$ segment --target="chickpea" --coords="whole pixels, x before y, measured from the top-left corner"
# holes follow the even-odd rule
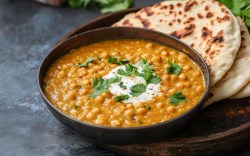
[[[102,97],[106,98],[110,97],[110,93],[106,92],[102,93],[101,96],[104,96]]]
[[[121,121],[119,120],[112,120],[111,123],[113,126],[121,126]]]
[[[122,106],[118,107],[114,110],[117,114],[120,114],[124,113],[125,107],[126,106]]]
[[[161,54],[163,56],[168,56],[168,55],[167,51],[162,51]]]
[[[199,71],[195,71],[193,74],[194,77],[196,77],[200,76],[200,72]]]
[[[66,76],[66,72],[63,70],[62,70],[58,73],[58,77],[61,78],[67,77]]]
[[[141,56],[146,59],[150,59],[150,54],[146,53]]]
[[[165,95],[164,93],[159,93],[158,96],[160,99],[164,99]]]
[[[79,94],[82,95],[84,95],[88,93],[88,90],[84,88],[83,88],[79,90]]]
[[[179,79],[182,80],[186,80],[187,78],[186,74],[183,73],[179,75]]]
[[[99,103],[103,103],[105,99],[105,97],[101,96],[99,96],[95,98],[95,101]]]
[[[175,112],[175,107],[173,106],[168,106],[167,109],[167,111],[171,113]]]
[[[71,83],[70,86],[71,89],[75,89],[77,87],[77,83],[73,82],[75,83]]]
[[[129,117],[133,116],[135,113],[135,111],[133,109],[129,109],[125,111],[125,115]]]
[[[162,78],[164,80],[169,80],[170,79],[170,75],[163,75]]]
[[[160,47],[159,50],[162,51],[166,50],[166,47]]]
[[[165,69],[171,66],[169,64],[165,64],[164,67]]]
[[[135,108],[140,108],[144,106],[145,105],[140,102],[139,102],[137,103],[136,104]]]
[[[180,82],[176,84],[176,87],[179,89],[183,89],[184,88],[184,84],[181,82]]]
[[[64,70],[68,69],[68,66],[64,64],[62,67],[63,71]]]
[[[118,52],[113,52],[112,54],[113,56],[117,56],[118,54]]]
[[[161,108],[165,105],[161,102],[160,102],[156,104],[156,107]]]
[[[168,95],[174,95],[172,94],[176,93],[177,90],[174,88],[173,88],[168,91]]]
[[[80,68],[78,71],[79,76],[86,76],[88,73],[85,68]]]
[[[93,68],[91,69],[90,69],[87,71],[91,74],[97,73],[95,72],[97,71]]]
[[[158,56],[153,56],[151,60],[153,62],[160,62],[161,60],[162,59]]]
[[[190,65],[186,65],[183,67],[184,68],[182,69],[187,71],[191,69],[191,66]]]
[[[187,58],[184,54],[180,54],[178,57],[178,58],[180,61],[185,62]]]
[[[79,101],[76,102],[77,105],[82,106],[84,105],[84,102],[79,100]]]
[[[136,114],[142,115],[146,113],[148,111],[144,108],[139,108],[136,110]]]
[[[184,83],[185,87],[190,88],[191,87],[191,83],[190,82],[186,82]]]
[[[90,80],[86,79],[85,79],[82,81],[83,85],[87,85],[91,84]]]
[[[97,114],[101,112],[100,108],[94,108],[93,110],[92,108],[92,113],[93,113]]]
[[[134,105],[132,104],[126,104],[126,108],[130,109],[134,108]]]
[[[171,79],[172,81],[176,81],[178,78],[178,76],[176,75],[171,75]]]
[[[197,92],[200,93],[203,91],[203,87],[201,86],[197,86],[196,89]]]
[[[106,52],[102,52],[101,57],[105,59],[107,59],[109,56],[108,52],[104,51]]]
[[[69,94],[68,92],[67,99],[67,100],[71,100],[75,98],[76,97],[76,93],[74,92],[70,92]]]
[[[88,66],[90,68],[91,68],[95,65],[93,63],[89,63]]]
[[[151,43],[147,43],[145,47],[148,49],[148,48],[152,48],[153,46],[153,44]]]
[[[171,55],[176,55],[178,53],[176,51],[172,51],[168,53]]]
[[[93,113],[91,112],[89,112],[86,116],[87,119],[92,120],[97,116]]]
[[[101,118],[97,118],[95,121],[96,124],[99,125],[103,125],[105,122],[105,120]]]
[[[116,102],[112,99],[109,99],[105,102],[109,105],[112,105]]]

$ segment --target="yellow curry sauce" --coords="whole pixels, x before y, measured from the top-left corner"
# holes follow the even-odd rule
[[[59,109],[66,114],[81,121],[104,126],[119,127],[129,127],[149,125],[166,121],[178,116],[184,113],[196,105],[204,93],[204,80],[201,72],[199,68],[188,56],[169,47],[149,41],[139,40],[112,40],[97,43],[81,47],[72,51],[61,57],[52,64],[45,77],[43,89],[49,101]],[[155,92],[151,94],[152,98],[142,102],[139,98],[146,92],[145,90],[149,85],[158,87]],[[121,82],[121,77],[140,80],[142,84],[127,88],[126,83]],[[121,86],[120,90],[125,89],[128,91],[127,95],[114,95],[110,87],[110,85]],[[119,73],[124,75],[115,74],[117,75],[109,79],[104,77],[113,70],[120,67],[124,70]],[[134,98],[134,102],[127,102],[130,98]]]

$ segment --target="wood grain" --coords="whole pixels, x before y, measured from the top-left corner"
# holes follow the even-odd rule
[[[238,150],[250,144],[250,104],[248,104],[247,99],[242,99],[238,100],[225,100],[215,103],[199,113],[191,122],[173,136],[170,138],[157,142],[148,144],[128,145],[97,145],[122,155],[138,156],[147,155],[160,155],[164,156],[169,155],[200,155],[223,154]],[[125,15],[131,12],[135,12],[141,8],[133,8],[127,10],[112,14],[105,15],[95,19],[76,28],[62,38],[58,43],[62,42],[66,39],[74,35],[90,30],[98,28],[107,27],[118,21]]]

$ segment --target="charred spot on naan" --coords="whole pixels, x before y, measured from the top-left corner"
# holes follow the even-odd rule
[[[229,21],[230,19],[230,17],[226,15],[224,16],[221,18],[222,17],[217,17],[216,19],[218,23],[221,23],[225,21]]]
[[[201,31],[202,31],[201,34],[201,38],[204,40],[208,39],[207,38],[212,36],[212,31],[210,31],[207,27],[203,27]]]
[[[149,28],[151,24],[148,20],[143,18],[139,15],[136,15],[135,18],[136,18],[140,21],[144,28]]]
[[[198,13],[197,16],[198,18],[203,19],[204,17],[202,14]]]
[[[245,37],[245,33],[248,33],[246,31],[242,30],[241,33],[241,44],[239,52],[240,51],[244,49],[246,49],[245,40],[246,40]]]
[[[145,12],[147,16],[152,16],[154,13],[151,9],[150,7],[147,7],[143,8],[139,11],[143,13],[144,12]]]
[[[193,17],[188,18],[185,22],[184,20],[184,24],[188,24],[195,20],[195,18]]]
[[[195,28],[195,25],[193,24],[191,24],[187,26],[182,30],[177,31],[173,31],[171,34],[170,32],[170,35],[175,37],[179,39],[183,38],[190,35],[194,32]]]
[[[214,14],[212,12],[208,12],[206,15],[206,18],[210,18],[213,17]]]
[[[188,1],[185,3],[184,10],[186,12],[191,11],[192,7],[194,7],[194,6],[199,4],[195,1]]]

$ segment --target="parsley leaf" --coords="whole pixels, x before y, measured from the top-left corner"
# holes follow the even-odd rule
[[[130,64],[129,64],[125,66],[125,70],[121,69],[120,69],[116,72],[121,75],[130,76],[138,76],[139,75],[137,67],[134,66]]]
[[[170,97],[170,103],[176,106],[180,104],[179,103],[183,102],[187,102],[186,98],[185,97],[182,93],[183,92],[177,92],[171,96]]]
[[[124,84],[123,82],[120,82],[119,86],[123,89],[127,89],[127,88]]]
[[[83,7],[86,8],[91,2],[91,0],[69,0],[68,3],[70,7],[75,8]]]
[[[146,92],[146,85],[142,84],[137,84],[133,86],[129,89],[131,90],[130,94],[134,97],[136,97],[140,95],[145,92]]]
[[[104,79],[101,77],[99,78],[101,79],[99,79],[95,77],[93,80],[93,91],[91,95],[90,96],[91,98],[95,98],[96,97],[102,93],[107,91],[111,83],[119,82],[120,80],[120,79],[117,75],[116,77],[108,79]]]
[[[123,10],[129,8],[132,4],[132,0],[95,0],[95,2],[100,4],[101,8],[101,13],[115,12],[118,11]]]
[[[174,75],[179,75],[182,69],[182,67],[177,64],[172,63],[174,62],[168,61],[169,67],[167,67],[167,73],[176,74]]]
[[[113,57],[109,56],[108,59],[108,63],[118,64],[121,65],[125,64],[129,62],[129,60],[118,60],[118,58],[117,57]]]
[[[93,62],[94,60],[94,58],[88,58],[85,62],[81,63],[78,63],[78,67],[80,68],[83,67],[87,67],[89,63]]]
[[[118,102],[121,101],[129,99],[129,95],[120,95],[122,96],[117,96],[113,99]]]

